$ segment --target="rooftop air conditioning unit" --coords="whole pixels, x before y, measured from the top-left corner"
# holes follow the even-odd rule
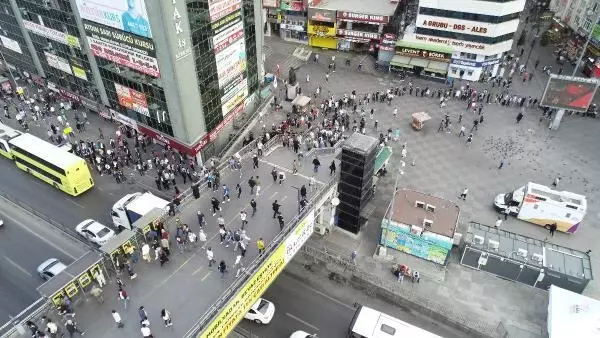
[[[428,204],[427,203],[426,210],[430,212],[435,212],[436,207],[432,205]]]
[[[535,262],[542,263],[543,261],[543,255],[536,253],[535,252],[532,256],[532,260],[537,261]]]
[[[500,242],[493,240],[488,240],[488,246],[491,250],[498,251]]]
[[[415,203],[415,207],[418,208],[426,209],[425,208],[426,204],[425,203],[420,201],[416,201]]]
[[[419,236],[422,234],[423,228],[413,225],[412,224],[410,231],[411,234]]]
[[[472,242],[479,245],[483,245],[485,240],[485,238],[481,236],[477,235],[476,234],[473,238]]]
[[[517,251],[517,255],[523,258],[527,258],[528,251],[524,249],[520,248]]]
[[[428,219],[424,219],[423,222],[423,227],[428,228],[426,227],[431,227],[433,225],[433,221]]]

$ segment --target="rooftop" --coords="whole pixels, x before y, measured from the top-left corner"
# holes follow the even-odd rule
[[[393,15],[399,2],[394,3],[389,0],[371,0],[367,1],[363,0],[321,0],[318,4],[309,6],[312,8],[316,8],[337,11],[345,11],[363,14],[389,16]]]
[[[379,142],[376,138],[369,136],[356,132],[354,132],[351,136],[346,139],[342,147],[342,149],[350,151],[356,153],[365,154],[369,154],[373,149],[377,147]]]
[[[527,264],[531,266],[544,267],[549,270],[559,272],[566,275],[589,280],[593,279],[590,259],[588,255],[581,251],[546,242],[475,222],[471,222],[465,238],[465,242],[472,246],[488,252],[494,252],[494,254]]]
[[[401,189],[396,192],[394,209],[394,213],[391,219],[398,223],[422,227],[425,220],[431,221],[431,226],[424,228],[424,230],[448,237],[453,237],[457,226],[460,210],[457,204],[451,201],[413,190],[405,189]]]

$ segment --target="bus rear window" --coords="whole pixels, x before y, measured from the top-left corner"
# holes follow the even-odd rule
[[[388,325],[384,324],[382,324],[381,327],[381,331],[382,331],[387,334],[391,336],[394,336],[396,331],[395,328],[392,327]]]

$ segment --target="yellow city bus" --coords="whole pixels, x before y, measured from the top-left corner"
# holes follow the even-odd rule
[[[77,196],[93,187],[94,183],[87,165],[84,159],[39,138],[27,133],[22,133],[0,123],[0,154],[14,161],[17,167],[25,171],[41,180],[70,195]]]

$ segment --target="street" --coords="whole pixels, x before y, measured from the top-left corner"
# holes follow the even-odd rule
[[[63,235],[50,224],[36,217],[12,202],[0,197],[0,216],[4,221],[4,226],[0,231],[0,305],[0,319],[2,323],[8,320],[10,316],[16,315],[40,297],[36,288],[44,282],[37,274],[36,269],[40,263],[49,258],[57,258],[67,265],[84,254],[89,249],[81,243]]]
[[[349,290],[342,292],[333,292],[329,288],[334,287],[325,283],[318,286],[310,286],[290,274],[283,272],[262,297],[275,304],[276,312],[270,324],[263,325],[244,320],[238,325],[245,330],[261,338],[278,338],[289,337],[295,330],[300,330],[310,333],[315,333],[324,338],[343,338],[347,337],[348,328],[355,312],[354,303],[357,299],[362,299],[361,303],[416,326],[446,338],[465,338],[466,334],[434,322],[409,310],[391,305],[383,301],[369,297],[361,292]]]

